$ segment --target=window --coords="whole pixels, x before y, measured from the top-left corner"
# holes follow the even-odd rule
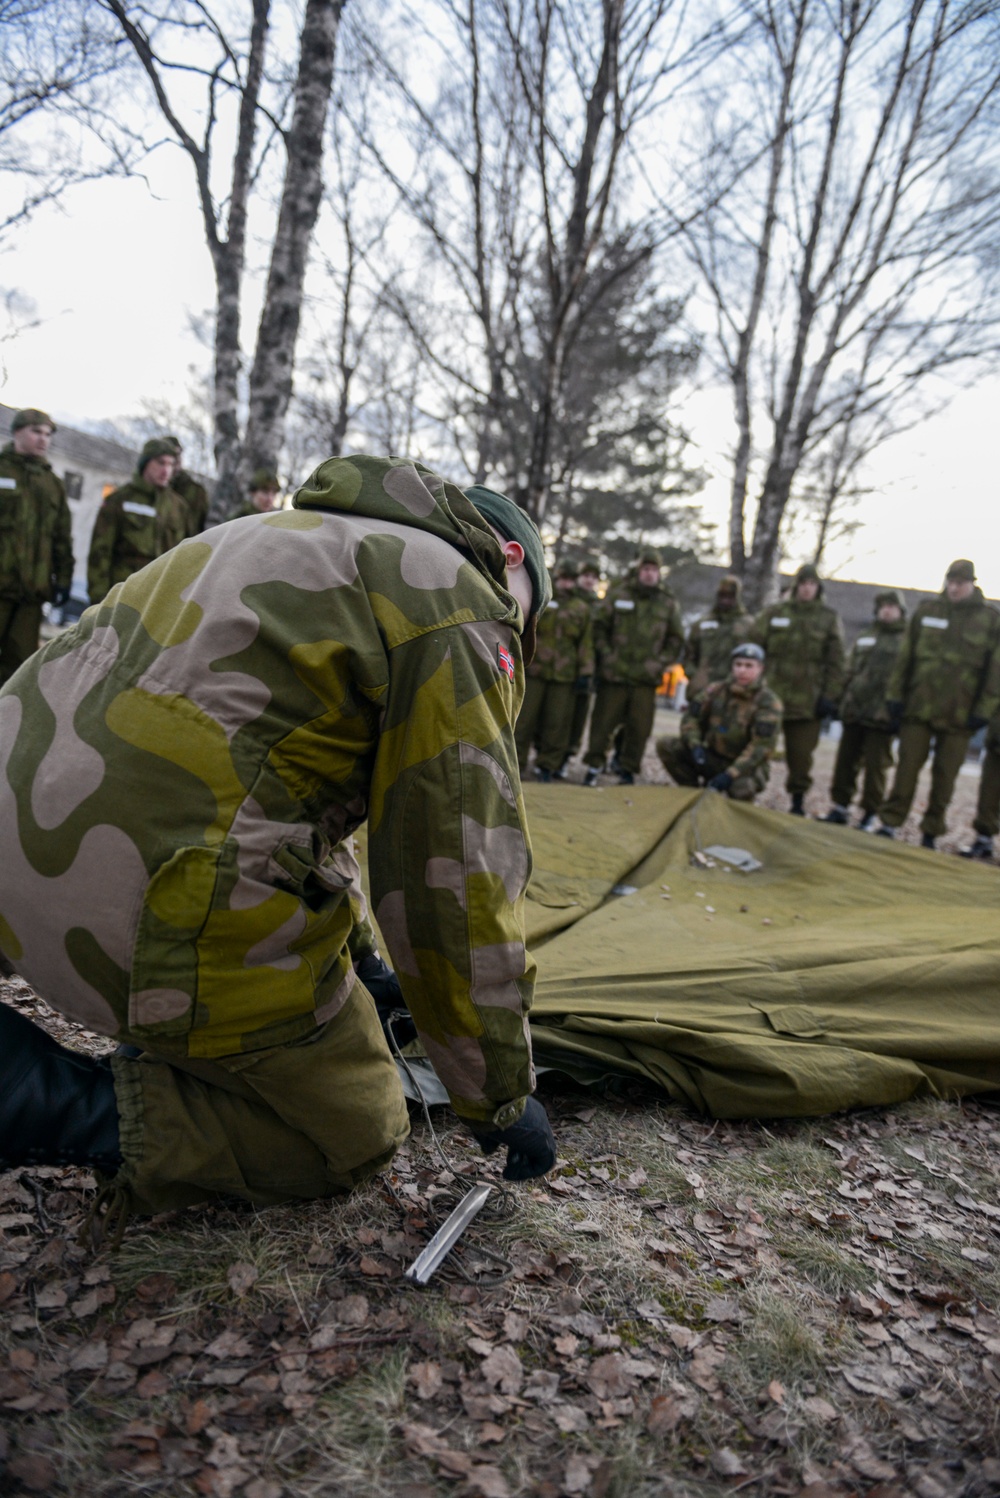
[[[82,495],[83,476],[80,472],[66,471],[63,477],[67,498],[72,501],[79,501]]]

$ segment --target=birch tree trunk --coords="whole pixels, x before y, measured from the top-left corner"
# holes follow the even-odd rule
[[[333,82],[337,30],[346,0],[308,0],[301,35],[292,124],[287,139],[287,166],[250,382],[249,411],[241,471],[246,479],[254,467],[277,468],[282,444],[285,420],[292,391],[294,359],[300,323],[305,272],[322,194],[322,166],[326,122]]]

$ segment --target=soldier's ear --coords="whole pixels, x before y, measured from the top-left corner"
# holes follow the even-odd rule
[[[515,568],[524,565],[525,553],[523,546],[517,541],[504,539],[500,545],[504,556],[505,563],[508,568]]]

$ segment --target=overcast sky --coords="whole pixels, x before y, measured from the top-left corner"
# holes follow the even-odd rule
[[[0,258],[0,288],[16,288],[34,301],[42,324],[1,345],[0,400],[11,406],[38,405],[69,425],[136,414],[143,399],[183,399],[189,383],[188,366],[207,357],[189,332],[189,318],[213,307],[214,281],[194,202],[188,162],[167,148],[154,157],[149,186],[139,180],[98,182],[78,189],[61,208],[42,211]],[[946,563],[960,555],[974,558],[986,594],[1000,598],[1000,510],[996,455],[1000,414],[1000,380],[992,379],[958,395],[948,410],[886,446],[871,462],[868,479],[874,491],[864,502],[864,529],[829,557],[830,569],[843,578],[932,589],[940,588]],[[699,443],[701,463],[713,474],[702,500],[724,546],[728,487],[726,452],[733,436],[725,392],[706,392],[692,399],[681,414]],[[247,343],[251,344],[256,308],[246,307]]]

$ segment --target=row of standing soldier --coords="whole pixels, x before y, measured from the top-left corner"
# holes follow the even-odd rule
[[[644,550],[627,576],[599,598],[600,567],[595,558],[556,565],[553,600],[538,626],[539,648],[530,670],[516,738],[523,772],[534,743],[539,779],[567,779],[567,762],[577,752],[595,684],[584,784],[596,786],[614,741],[613,766],[623,784],[633,783],[652,727],[656,689],[666,668],[680,660],[689,679],[689,703],[679,742],[691,750],[712,740],[737,768],[728,792],[745,800],[762,789],[778,735],[769,724],[776,713],[784,734],[791,812],[802,816],[823,721],[839,715],[843,722],[826,821],[847,824],[860,770],[863,774],[860,827],[891,838],[908,816],[922,766],[933,752],[929,800],[920,825],[924,847],[932,848],[945,829],[945,815],[973,732],[988,727],[972,856],[989,859],[1000,824],[1000,616],[977,588],[973,563],[961,558],[949,567],[942,593],[920,604],[910,620],[896,591],[875,594],[873,620],[846,658],[840,617],[823,599],[823,586],[814,566],[801,567],[786,598],[753,616],[743,606],[738,578],[722,578],[712,610],[693,625],[684,641],[678,604],[664,581],[658,553]],[[762,648],[768,675],[749,683],[747,665],[735,666],[733,650],[746,642]],[[690,767],[673,740],[662,740],[656,746],[671,776],[687,784]],[[886,780],[898,736],[899,758],[891,791],[886,797]],[[728,773],[713,749],[714,774],[699,776],[706,783]],[[717,690],[705,701],[712,683],[728,683],[729,696]]]
[[[953,563],[942,594],[921,604],[908,625],[898,594],[876,594],[873,628],[858,640],[847,664],[837,612],[824,603],[816,569],[800,568],[788,598],[752,618],[741,602],[738,578],[723,578],[713,610],[693,626],[685,643],[678,603],[663,580],[659,554],[645,550],[628,576],[599,599],[600,564],[595,558],[556,567],[554,600],[539,626],[539,651],[529,673],[517,734],[522,769],[534,741],[540,778],[566,778],[566,763],[579,748],[596,677],[584,783],[596,785],[613,741],[619,777],[630,784],[639,773],[664,667],[680,659],[690,679],[692,706],[697,706],[709,681],[729,678],[732,648],[746,639],[761,645],[767,657],[769,690],[780,697],[792,812],[802,814],[822,722],[839,710],[844,726],[833,779],[830,821],[846,823],[859,768],[865,765],[861,825],[891,837],[908,815],[920,771],[933,747],[931,792],[920,830],[927,847],[945,830],[945,815],[972,732],[989,725],[971,856],[990,858],[1000,819],[1000,617],[984,600],[971,561]],[[65,604],[73,577],[71,522],[64,488],[45,457],[56,426],[45,412],[29,407],[14,414],[10,442],[0,454],[0,684],[37,648],[43,603]],[[89,601],[98,603],[112,586],[205,527],[209,503],[206,488],[183,467],[180,440],[169,435],[146,442],[130,480],[106,496],[95,522],[88,560]],[[274,508],[279,485],[275,474],[258,469],[241,515]],[[883,797],[896,734],[900,758],[891,794]]]

